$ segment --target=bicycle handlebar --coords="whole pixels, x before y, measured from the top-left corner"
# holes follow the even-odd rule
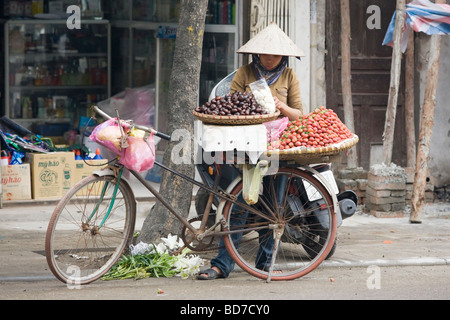
[[[165,140],[169,141],[171,140],[171,136],[168,135],[155,130],[155,129],[140,125],[133,124],[135,125],[133,126],[137,129],[151,133],[155,134],[154,135],[159,137]],[[106,120],[113,118],[110,116],[99,108],[98,106],[92,106],[93,110],[103,118]]]

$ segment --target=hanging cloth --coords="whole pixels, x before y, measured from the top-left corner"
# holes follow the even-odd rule
[[[406,12],[405,31],[402,40],[402,52],[406,51],[409,34],[411,29],[417,32],[423,32],[429,35],[450,35],[450,5],[446,4],[437,4],[433,3],[428,0],[415,0],[406,6]],[[384,45],[393,46],[393,38],[395,27],[396,12],[395,12],[387,31],[383,44]]]

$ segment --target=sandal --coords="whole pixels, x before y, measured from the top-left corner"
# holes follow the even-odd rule
[[[221,274],[220,274],[215,270],[211,268],[209,269],[207,269],[200,273],[197,277],[198,280],[213,280],[219,278],[226,278]],[[206,275],[208,276],[203,276]]]

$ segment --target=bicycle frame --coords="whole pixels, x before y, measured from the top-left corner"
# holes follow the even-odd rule
[[[237,201],[237,198],[223,191],[219,192],[217,189],[217,184],[212,188],[189,177],[156,161],[154,163],[163,169],[168,171],[197,186],[204,189],[213,195],[217,196],[225,201],[229,201],[235,204],[239,204],[240,207],[263,218],[268,218],[264,215],[261,212],[243,203]],[[188,229],[194,234],[198,234],[198,229],[194,227],[188,222],[184,216],[177,212],[174,207],[147,181],[137,171],[129,170],[131,174],[151,192],[155,197],[159,201]],[[219,221],[216,225],[205,231],[201,238],[227,235],[235,233],[241,233],[241,230],[229,231],[220,231],[210,232],[222,221]],[[122,176],[123,167],[121,164],[119,170],[104,171],[106,170],[96,171],[94,174],[101,176],[114,174],[119,183]],[[101,225],[106,221],[110,213],[112,207],[112,203],[111,205]],[[256,231],[261,229],[264,227],[256,227],[252,228],[247,228],[247,231]],[[203,218],[201,228],[206,224],[207,216]],[[102,201],[106,188],[104,188],[100,197],[100,202]],[[274,216],[274,214],[267,205],[265,205],[266,209]],[[114,190],[112,202],[114,202],[117,190]],[[220,178],[220,174],[216,176],[217,182]],[[95,213],[95,208],[94,211],[91,215],[92,217]],[[116,187],[117,189],[118,184],[117,182]],[[209,209],[207,213],[209,214]]]
[[[257,205],[248,204],[244,200],[248,185],[243,181],[244,171],[240,170],[241,157],[235,159],[232,165],[239,175],[230,184],[227,178],[236,176],[227,172],[228,167],[214,165],[207,168],[212,179],[197,181],[167,164],[154,163],[162,169],[199,188],[202,192],[202,205],[197,207],[199,217],[192,219],[185,218],[182,210],[175,207],[137,171],[128,170],[183,226],[181,237],[186,247],[194,251],[205,251],[224,247],[234,262],[251,275],[266,280],[292,280],[311,272],[328,256],[334,251],[337,225],[336,198],[325,180],[313,168],[302,167],[292,161],[282,161],[276,174],[268,174],[262,181],[263,191],[259,196]],[[77,183],[61,200],[56,207],[47,229],[45,246],[47,261],[53,274],[62,282],[73,281],[72,266],[80,268],[78,279],[82,285],[99,279],[116,263],[133,237],[137,206],[133,190],[127,181],[122,181],[124,166],[117,157],[105,168]],[[146,132],[145,136],[154,135],[167,140],[171,137],[145,126],[133,125],[132,121],[126,121],[127,125]],[[121,148],[125,148],[128,141],[128,130],[121,130],[120,136]],[[211,207],[214,199],[219,201],[214,223],[209,223],[214,212]],[[93,110],[107,120],[112,118],[94,106]],[[314,200],[319,196],[311,192],[311,185],[323,199]],[[221,237],[219,244],[213,243],[215,237]],[[275,267],[282,269],[279,274],[274,274]],[[117,113],[117,122],[121,127],[122,123]],[[84,252],[84,256],[79,256],[80,249]],[[218,182],[225,182],[223,186]]]
[[[207,191],[210,195],[200,229],[204,228],[209,215],[213,196],[217,196],[222,200],[229,201],[234,204],[238,204],[241,208],[262,218],[266,219],[270,218],[265,214],[263,214],[259,211],[245,203],[238,202],[236,197],[224,191],[219,192],[217,186],[220,179],[220,174],[216,175],[216,180],[212,189],[208,184],[201,183],[192,178],[173,169],[159,162],[155,161],[155,165],[174,174],[191,183]],[[182,224],[191,232],[200,238],[208,237],[221,236],[242,232],[241,230],[231,231],[217,231],[211,232],[218,225],[222,223],[226,229],[226,222],[222,220],[217,221],[215,225],[207,230],[201,233],[187,221],[185,217],[176,211],[170,203],[147,181],[137,172],[133,170],[129,170],[133,176],[147,188]],[[170,141],[171,137],[165,134],[143,126],[135,125],[136,128],[155,135]],[[260,199],[261,204],[274,219],[274,229],[276,222],[276,215],[264,201]],[[106,119],[112,118],[101,110],[96,105],[92,109]],[[333,192],[329,192],[333,200],[335,214],[337,207],[337,201],[336,196]],[[321,179],[318,173],[320,182],[327,187],[327,191],[331,190],[325,179]],[[256,226],[252,228],[247,228],[247,231],[258,230],[264,228]],[[313,173],[317,173],[314,169],[307,167],[302,169]],[[117,179],[121,180],[121,174],[117,174],[117,170],[113,172]],[[109,211],[102,224],[104,223],[110,213]],[[115,191],[112,197],[115,197]]]
[[[118,190],[119,185],[117,182],[114,189],[113,194],[110,205],[106,214],[99,226],[98,228],[101,229],[106,221],[108,219],[115,202],[115,198]],[[100,196],[99,200],[93,211],[87,220],[87,223],[89,223],[96,213],[99,207],[103,200],[108,186],[108,182],[106,182],[103,187]],[[119,182],[121,178],[122,177],[123,169],[121,169],[117,178]]]

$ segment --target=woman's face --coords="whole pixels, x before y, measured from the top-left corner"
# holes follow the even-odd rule
[[[282,56],[280,55],[272,55],[262,54],[259,56],[262,64],[266,70],[270,71],[277,67],[280,63],[282,59]]]

